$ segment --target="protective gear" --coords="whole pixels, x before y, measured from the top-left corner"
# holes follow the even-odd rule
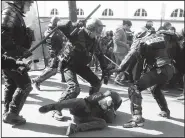
[[[48,27],[52,28],[56,27],[58,22],[60,19],[60,18],[55,16],[53,17],[52,17],[48,26]]]
[[[14,94],[13,95],[12,102],[11,100],[10,107],[10,111],[8,112],[19,114],[19,113],[21,110],[25,102],[27,97],[32,90],[33,89],[31,85],[32,84],[27,84],[24,89],[20,88],[17,88]]]
[[[10,112],[6,113],[3,117],[3,121],[4,123],[8,123],[14,125],[21,125],[26,123],[26,121],[23,117],[18,115],[14,113],[8,113]]]
[[[116,92],[114,92],[109,90],[111,93],[111,95],[110,95],[113,101],[114,109],[115,111],[120,107],[122,103],[122,99],[120,95]]]
[[[103,25],[102,21],[100,19],[96,18],[91,18],[93,19],[88,20],[86,26],[87,29],[91,31],[94,30],[96,30],[94,29],[100,26],[105,27],[105,25]]]
[[[2,44],[3,51],[8,53],[6,54],[16,58],[22,56],[24,50],[20,50],[23,48],[24,49],[28,49],[31,47],[31,43],[29,39],[29,37],[26,31],[26,27],[25,23],[23,19],[23,15],[13,4],[9,3],[9,6],[5,9],[2,12],[2,25],[1,23],[2,31],[1,36]]]
[[[170,117],[170,109],[169,111],[168,106],[165,98],[164,95],[163,95],[161,90],[160,87],[155,85],[156,86],[152,86],[151,91],[154,98],[157,102],[162,112],[159,114],[163,117],[171,118]]]
[[[23,10],[25,2],[28,2],[33,3],[35,1],[33,0],[25,0],[27,1],[23,0],[14,0],[10,3],[12,3],[16,5],[20,5],[20,9],[23,14],[24,11]]]
[[[134,85],[128,88],[128,92],[129,98],[131,102],[131,111],[132,115],[142,115],[142,107],[141,106],[142,102],[142,98],[141,93],[136,85]]]

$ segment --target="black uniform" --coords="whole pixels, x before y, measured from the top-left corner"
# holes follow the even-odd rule
[[[111,91],[107,91],[105,92],[101,92],[95,93],[91,95],[86,98],[77,98],[65,100],[59,103],[56,103],[47,105],[40,107],[39,111],[42,113],[44,113],[48,112],[52,110],[61,110],[65,108],[66,108],[70,109],[70,113],[74,116],[74,122],[79,125],[77,125],[77,131],[84,131],[98,129],[104,129],[102,128],[106,127],[106,123],[112,123],[116,116],[116,112],[115,112],[120,106],[122,102],[122,100],[119,94],[115,92]],[[108,96],[110,96],[112,99],[112,103],[106,110],[101,108],[101,107],[98,103],[98,101]]]
[[[73,22],[69,21],[66,23],[62,22],[58,23],[58,27],[64,34],[68,39],[69,41],[66,45],[64,49],[64,59],[62,63],[62,69],[64,69],[64,74],[68,87],[66,92],[64,92],[59,100],[60,101],[67,99],[76,98],[78,95],[80,91],[79,84],[77,80],[77,74],[79,75],[86,80],[91,84],[91,87],[89,93],[91,94],[99,91],[101,85],[101,81],[100,80],[92,71],[87,65],[91,60],[94,53],[98,59],[100,63],[100,66],[104,75],[107,73],[105,73],[107,66],[104,61],[104,57],[103,54],[100,49],[98,43],[96,39],[91,37],[91,32],[84,28],[82,29],[77,33],[72,36],[70,36],[70,34],[76,26],[71,23]]]
[[[150,87],[151,87],[151,91],[159,106],[161,110],[162,111],[160,115],[163,116],[168,117],[170,116],[170,112],[168,108],[166,100],[164,96],[161,91],[161,87],[173,76],[174,70],[173,66],[171,64],[172,62],[169,51],[170,47],[170,41],[166,39],[168,36],[161,34],[154,34],[150,36],[142,39],[139,44],[132,48],[122,62],[120,66],[119,71],[125,70],[125,69],[129,62],[133,57],[137,57],[138,61],[146,60],[147,65],[149,70],[144,74],[143,74],[140,78],[133,86],[129,87],[128,91],[129,97],[131,101],[131,112],[133,116],[132,123],[125,124],[124,127],[132,127],[141,126],[144,120],[142,118],[142,109],[141,105],[142,101],[141,91],[142,91]]]
[[[58,69],[59,63],[60,63],[58,57],[57,57],[60,53],[63,47],[63,36],[64,36],[60,30],[57,30],[55,33],[46,40],[46,43],[49,48],[50,53],[51,57],[51,62],[50,67],[39,76],[38,77],[33,79],[32,81],[35,83],[36,83],[37,88],[40,89],[39,87],[40,83],[41,83],[52,76],[56,74]],[[45,31],[45,36],[52,31],[51,28],[48,28],[46,32]],[[62,72],[61,72],[62,74],[64,73]]]
[[[5,55],[10,56],[16,59],[17,59],[23,55],[24,51],[28,50],[31,46],[31,43],[32,39],[28,33],[25,23],[23,19],[24,16],[19,8],[15,5],[11,3],[9,3],[8,7],[2,11],[1,38],[1,44]],[[32,89],[30,77],[29,77],[27,72],[22,75],[17,72],[17,71],[9,69],[3,69],[3,74],[5,82],[5,88],[4,93],[5,91],[4,98],[5,112],[8,112],[18,114],[21,110],[24,104],[27,97],[31,91]]]

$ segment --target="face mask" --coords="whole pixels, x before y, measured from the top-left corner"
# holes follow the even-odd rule
[[[106,110],[111,106],[112,102],[112,98],[109,96],[107,97],[106,97],[102,99],[99,101],[98,102],[102,109],[105,110]]]

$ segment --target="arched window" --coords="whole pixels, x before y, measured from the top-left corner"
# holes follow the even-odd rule
[[[84,13],[83,9],[79,8],[78,10],[77,8],[77,15],[84,15]]]
[[[102,16],[113,16],[113,11],[110,9],[105,9],[102,14]]]
[[[171,17],[184,17],[184,11],[181,9],[176,9],[171,13]]]
[[[145,9],[139,9],[135,12],[134,16],[147,16],[147,13]]]
[[[55,7],[53,10],[52,8],[50,15],[58,15],[59,13],[57,9]]]

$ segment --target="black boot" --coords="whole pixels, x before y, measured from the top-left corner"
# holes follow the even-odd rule
[[[161,110],[161,113],[160,111],[159,116],[167,118],[170,118],[170,111],[168,107],[167,102],[161,90],[160,91],[160,87],[156,86],[156,88],[152,88],[152,93],[154,97],[154,98],[157,102]]]
[[[142,101],[142,97],[140,92],[137,87],[137,86],[134,85],[134,86],[129,87],[128,91],[129,95],[129,99],[131,100],[130,110],[131,108],[132,119],[130,121],[123,125],[124,128],[128,128],[139,127],[144,126],[144,118],[142,118],[142,105],[141,107]]]

